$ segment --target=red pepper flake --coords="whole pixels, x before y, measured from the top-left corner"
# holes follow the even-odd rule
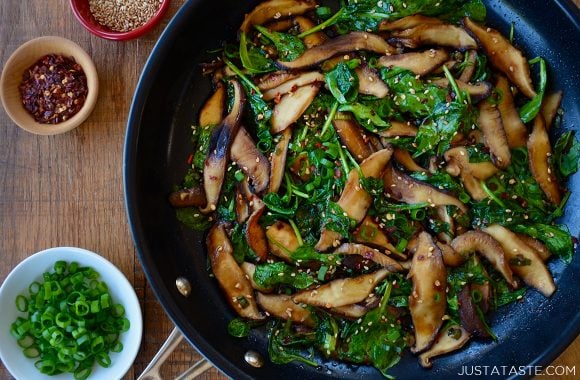
[[[188,165],[191,165],[193,160],[193,154],[190,154],[187,159],[187,161],[186,161]]]
[[[68,120],[77,113],[83,106],[88,93],[87,78],[81,66],[71,57],[65,57],[61,55],[51,54],[43,57],[27,69],[20,84],[20,93],[23,106],[34,118],[37,122],[45,124],[56,124]]]

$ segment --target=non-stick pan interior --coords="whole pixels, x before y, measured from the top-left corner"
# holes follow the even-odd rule
[[[166,29],[152,53],[143,73],[136,92],[130,116],[125,149],[125,196],[132,233],[146,275],[157,296],[169,315],[191,343],[231,378],[360,378],[380,378],[380,374],[371,367],[346,365],[322,359],[318,369],[296,363],[280,367],[269,362],[259,370],[246,364],[243,358],[247,350],[254,349],[268,357],[265,331],[258,331],[245,340],[228,336],[226,325],[234,316],[214,281],[208,274],[203,235],[187,229],[176,220],[174,211],[167,201],[167,196],[181,180],[186,170],[186,158],[191,153],[190,126],[195,122],[198,109],[209,93],[209,79],[202,77],[199,63],[209,61],[210,51],[221,47],[224,41],[233,41],[243,17],[257,2],[233,0],[192,0],[185,4]],[[432,379],[454,378],[464,366],[518,366],[548,364],[577,335],[580,325],[576,304],[580,287],[579,270],[580,260],[576,257],[568,267],[558,260],[551,261],[550,268],[555,277],[558,290],[550,300],[533,291],[528,292],[523,303],[511,305],[494,314],[491,321],[494,331],[499,338],[497,342],[472,342],[461,353],[437,359],[432,370],[422,370],[414,356],[407,352],[401,362],[390,372],[398,378],[416,378],[427,376]],[[570,4],[554,3],[543,0],[522,0],[502,1],[484,1],[488,6],[488,24],[508,34],[511,22],[515,22],[515,41],[531,57],[541,55],[548,60],[550,71],[550,88],[564,90],[564,128],[579,130],[580,74],[579,60],[580,43],[577,10]],[[575,210],[580,209],[580,175],[575,175],[568,185],[574,192],[568,203],[566,216],[563,220],[577,237],[580,227],[580,218]],[[183,275],[191,281],[194,290],[189,298],[182,297],[175,288],[175,279]]]

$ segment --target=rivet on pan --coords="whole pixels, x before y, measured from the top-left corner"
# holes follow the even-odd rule
[[[253,367],[257,368],[261,368],[264,364],[264,361],[262,357],[258,352],[251,350],[250,350],[245,353],[244,358],[247,363]]]
[[[175,282],[177,288],[180,293],[181,294],[186,297],[191,293],[191,285],[189,281],[184,277],[178,277]]]

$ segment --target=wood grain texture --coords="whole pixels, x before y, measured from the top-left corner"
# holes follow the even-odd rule
[[[4,110],[0,110],[0,258],[0,281],[4,280],[11,269],[30,254],[53,246],[79,246],[99,253],[118,266],[133,284],[140,299],[144,317],[144,332],[142,345],[134,365],[124,378],[133,380],[140,374],[169,334],[173,326],[154,296],[140,267],[129,231],[124,205],[122,177],[122,157],[127,117],[133,93],[143,66],[158,36],[185,0],[173,0],[170,8],[160,25],[144,37],[128,42],[107,41],[94,36],[85,30],[75,19],[66,0],[35,1],[27,0],[1,0],[0,5],[0,63],[2,67],[15,48],[29,39],[44,35],[56,35],[71,39],[81,45],[94,59],[100,78],[100,95],[95,110],[83,125],[71,132],[57,136],[36,136],[19,129],[8,117]],[[183,372],[200,357],[187,343],[182,343],[162,369],[162,378],[171,379]],[[555,363],[570,366],[580,362],[580,341],[578,338]],[[217,370],[213,369],[200,377],[204,379],[226,379]],[[4,366],[0,364],[0,379],[11,379]]]

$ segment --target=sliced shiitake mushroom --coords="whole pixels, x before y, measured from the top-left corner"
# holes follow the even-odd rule
[[[318,31],[305,36],[302,40],[307,49],[309,49],[322,44],[326,42],[328,38],[326,36],[322,31]],[[306,17],[302,16],[295,17],[295,24],[298,26],[300,33],[306,32],[317,25],[310,19]]]
[[[268,192],[277,192],[279,189],[284,178],[287,154],[289,145],[292,135],[292,128],[287,128],[280,133],[280,138],[275,147],[270,157],[270,176]]]
[[[204,190],[199,187],[192,187],[194,188],[185,189],[174,192],[169,196],[169,201],[172,206],[177,208],[190,207],[194,206],[199,207],[205,206],[207,202]]]
[[[474,50],[470,50],[465,54],[467,54],[466,65],[460,75],[458,79],[465,83],[469,83],[472,78],[476,68],[477,62],[477,52],[474,48]]]
[[[546,245],[539,240],[528,235],[521,233],[516,233],[517,237],[523,242],[531,248],[535,250],[538,255],[544,262],[548,260],[552,255],[552,254],[549,250]]]
[[[354,119],[336,118],[332,121],[334,127],[342,142],[357,161],[360,162],[370,156],[374,151],[372,146],[369,142],[367,137],[365,140],[365,134],[363,130]]]
[[[324,82],[324,75],[316,71],[312,71],[303,73],[292,79],[288,80],[276,87],[263,92],[262,96],[262,100],[269,101],[273,99],[278,98],[284,95],[293,93],[297,88],[311,84],[317,82]]]
[[[529,155],[529,166],[532,174],[549,201],[555,205],[559,205],[561,201],[561,191],[556,178],[550,165],[549,158],[552,154],[552,149],[542,114],[538,114],[534,119],[533,124],[533,129],[529,137],[527,144]]]
[[[256,201],[260,198],[255,197],[252,201],[253,210],[247,220],[245,230],[245,237],[248,245],[256,255],[256,260],[260,262],[265,262],[269,253],[269,247],[267,238],[263,227],[259,224],[259,220],[266,209],[265,204],[261,201]]]
[[[390,125],[387,129],[382,130],[377,133],[380,136],[385,138],[408,137],[415,137],[417,133],[418,129],[417,127],[409,122],[402,122],[391,120]]]
[[[409,297],[409,307],[415,331],[415,346],[411,348],[412,352],[419,353],[431,347],[442,325],[447,304],[446,299],[447,273],[440,250],[428,233],[422,231],[418,237],[418,246],[413,256],[411,268],[408,277],[412,278],[413,288],[412,293]]]
[[[499,98],[497,106],[501,116],[503,126],[508,142],[510,148],[515,148],[525,146],[526,144],[528,134],[526,126],[523,123],[515,106],[512,93],[508,81],[504,76],[498,75],[496,83],[496,88],[499,93]]]
[[[378,264],[387,269],[391,272],[399,272],[403,270],[402,266],[398,262],[376,249],[367,246],[363,244],[353,243],[343,243],[333,252],[334,254],[353,255],[358,255],[377,264]]]
[[[477,338],[489,338],[491,337],[486,327],[485,321],[482,320],[480,314],[478,313],[477,306],[472,297],[472,290],[470,284],[466,284],[457,295],[458,299],[459,313],[461,324],[468,333]]]
[[[396,52],[395,48],[387,43],[383,38],[375,34],[364,32],[351,32],[331,39],[322,44],[307,50],[299,57],[296,60],[287,62],[278,61],[277,65],[282,68],[289,69],[299,69],[311,67],[320,63],[336,55],[355,51],[364,50],[382,54],[392,54]]]
[[[427,368],[431,368],[432,366],[431,360],[432,358],[458,350],[464,346],[470,339],[470,334],[458,324],[451,324],[446,328],[441,330],[431,348],[419,355],[419,362],[422,367]]]
[[[469,94],[473,102],[477,102],[478,101],[486,98],[490,95],[492,87],[490,83],[486,82],[478,82],[474,84],[470,84],[462,81],[458,79],[455,79],[456,84],[460,90],[465,91]],[[449,86],[449,81],[446,77],[431,81],[432,83],[442,88],[445,88]]]
[[[365,63],[361,63],[361,65],[355,68],[355,72],[358,78],[359,88],[358,87],[359,93],[367,95],[372,95],[378,98],[383,98],[388,95],[389,90],[387,86],[381,79],[376,69],[371,67]]]
[[[516,234],[497,223],[484,228],[484,231],[493,237],[501,244],[509,263],[510,267],[515,274],[522,278],[525,283],[534,288],[547,297],[553,294],[556,288],[552,276],[536,251],[520,240]]]
[[[270,251],[272,254],[288,262],[292,263],[292,260],[289,254],[295,251],[300,247],[300,243],[291,225],[282,221],[277,221],[266,229],[266,235],[269,243]]]
[[[267,91],[278,87],[284,83],[297,77],[300,75],[299,73],[282,70],[269,73],[265,74],[257,79],[257,87],[262,91]]]
[[[457,26],[446,24],[440,24],[435,23],[431,24],[423,24],[415,26],[411,28],[399,31],[394,31],[388,41],[393,44],[401,44],[408,48],[415,48],[426,45],[430,45],[452,47],[459,50],[476,49],[477,45],[476,41],[463,29]]]
[[[311,103],[318,93],[320,84],[318,83],[312,83],[298,88],[294,91],[286,94],[281,97],[279,102],[275,105],[270,122],[271,122],[271,133],[278,133],[282,131],[298,120]]]
[[[257,292],[256,295],[256,301],[261,308],[270,315],[286,320],[290,320],[295,323],[303,324],[310,327],[315,327],[315,322],[309,309],[298,304],[293,301],[291,296],[285,295],[270,295]]]
[[[374,289],[376,285],[386,277],[390,272],[386,269],[381,269],[372,273],[350,278],[344,278],[333,280],[314,289],[309,289],[301,291],[291,297],[297,303],[303,303],[316,306],[328,308],[334,308],[357,303],[365,300]]]
[[[546,130],[550,129],[559,110],[563,95],[563,91],[557,91],[544,96],[540,112],[544,119],[545,123]]]
[[[361,317],[365,315],[369,310],[369,309],[359,304],[351,304],[353,305],[348,305],[332,308],[329,310],[333,313],[351,319],[356,319]]]
[[[399,67],[409,70],[418,75],[425,75],[431,72],[440,66],[446,61],[448,60],[449,56],[446,50],[442,49],[432,49],[422,52],[413,52],[383,56],[379,58],[379,65],[390,68],[393,67]]]
[[[466,259],[470,253],[477,252],[487,259],[492,265],[506,280],[508,284],[514,288],[517,287],[517,282],[513,279],[513,275],[508,262],[501,245],[490,235],[481,231],[468,231],[456,237],[450,244],[456,253]]]
[[[469,163],[469,155],[465,147],[454,147],[445,152],[444,157],[448,164],[445,171],[454,176],[460,176],[462,183],[473,199],[479,201],[487,198],[488,196],[481,185],[480,181],[484,181],[498,172],[498,168],[490,162]]]
[[[211,268],[214,275],[223,291],[226,293],[226,298],[229,303],[240,316],[251,319],[263,319],[264,317],[260,312],[255,301],[252,286],[246,275],[237,263],[233,255],[233,249],[231,243],[228,238],[223,224],[219,223],[210,228],[206,241]]]
[[[478,104],[479,114],[477,121],[479,127],[482,131],[484,136],[484,144],[489,148],[492,161],[498,168],[505,169],[511,164],[511,154],[505,131],[503,127],[501,116],[497,106],[487,101],[483,101]]]
[[[395,148],[393,153],[394,157],[398,163],[402,165],[406,170],[413,172],[426,172],[426,170],[417,164],[413,159],[409,151],[399,148]]]
[[[240,27],[240,31],[247,34],[251,29],[253,25],[261,25],[271,20],[277,19],[281,17],[289,17],[303,14],[315,8],[316,7],[316,3],[312,1],[302,0],[270,0],[258,4],[250,13],[246,15],[243,22]]]
[[[243,126],[241,126],[232,144],[230,152],[230,157],[243,172],[250,178],[254,192],[259,193],[266,189],[269,183],[270,171],[270,164],[267,159],[256,146],[252,138]]]
[[[199,126],[203,127],[219,125],[222,121],[225,108],[225,104],[226,96],[225,86],[220,82],[219,82],[214,93],[211,96],[204,104],[200,111],[199,118]]]
[[[392,165],[388,165],[383,176],[384,182],[385,190],[393,199],[410,204],[427,203],[433,207],[440,205],[452,205],[457,207],[463,212],[467,212],[467,207],[458,199],[437,189],[431,185],[415,179],[395,169]]]
[[[417,26],[424,25],[436,25],[444,23],[440,19],[417,14],[415,15],[407,16],[397,20],[393,21],[386,19],[381,21],[378,28],[379,31],[386,31],[403,30],[413,28]]]
[[[337,203],[347,215],[358,223],[363,220],[371,204],[372,200],[370,196],[363,188],[360,182],[359,169],[355,168],[349,172],[345,186],[341,195]],[[391,157],[393,150],[390,145],[384,149],[374,153],[366,159],[360,165],[360,171],[365,178],[379,178]],[[329,230],[323,227],[321,233],[319,240],[315,247],[318,251],[324,251],[333,246],[337,247],[342,237],[338,232]]]
[[[480,44],[492,64],[509,78],[511,82],[515,84],[526,97],[530,98],[534,97],[536,93],[532,85],[528,61],[519,49],[515,48],[500,32],[488,27],[486,28],[472,21],[469,17],[464,17],[463,22],[464,26],[473,34]]]
[[[391,244],[387,235],[383,230],[380,223],[379,223],[372,217],[367,215],[359,225],[352,233],[352,237],[355,242],[365,244],[388,251],[387,254],[391,253],[395,254],[402,259],[406,259],[406,256],[400,252]]]
[[[216,210],[224,179],[227,162],[229,157],[230,147],[237,134],[240,124],[245,102],[245,95],[240,83],[236,80],[229,80],[234,90],[233,104],[230,112],[219,125],[214,128],[210,137],[208,155],[205,161],[203,173],[204,175],[204,188],[207,200],[207,204],[205,208],[199,210],[205,214]]]

